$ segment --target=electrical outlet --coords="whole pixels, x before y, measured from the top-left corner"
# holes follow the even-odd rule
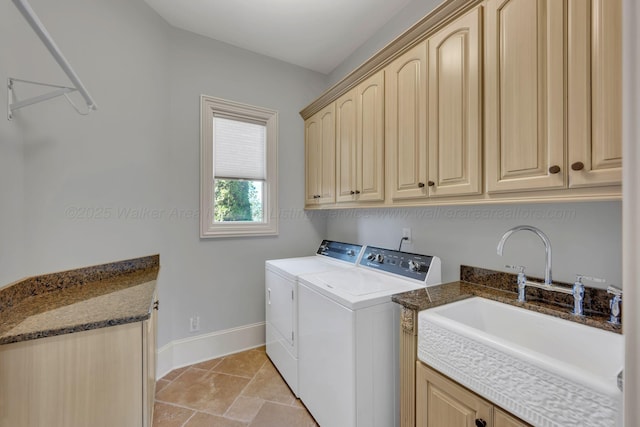
[[[402,231],[402,237],[405,238],[406,236],[407,240],[404,240],[408,243],[411,243],[412,238],[411,235],[411,228],[403,228]]]
[[[190,332],[196,332],[200,330],[200,318],[198,314],[196,314],[190,318]]]

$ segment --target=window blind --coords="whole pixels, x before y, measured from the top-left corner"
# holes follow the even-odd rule
[[[266,180],[266,126],[262,124],[232,119],[215,115],[213,119],[214,153],[214,178],[222,179]]]

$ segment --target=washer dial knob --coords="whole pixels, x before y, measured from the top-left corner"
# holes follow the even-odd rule
[[[381,254],[376,254],[375,257],[375,261],[377,261],[379,263],[383,263],[384,261],[384,256]]]
[[[414,260],[409,260],[409,267],[410,271],[417,272],[421,270],[422,266],[422,264],[418,262],[412,261]]]

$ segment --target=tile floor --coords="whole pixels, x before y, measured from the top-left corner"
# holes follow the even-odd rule
[[[293,394],[266,355],[265,347],[258,348],[174,370],[157,382],[153,427],[314,427],[318,426],[301,402]]]

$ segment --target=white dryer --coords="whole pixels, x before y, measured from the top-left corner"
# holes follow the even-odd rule
[[[399,306],[391,301],[391,295],[441,283],[441,263],[439,258],[366,246],[358,268],[341,271],[331,271],[299,276],[299,381],[300,397],[321,427],[391,427],[399,425]]]
[[[305,273],[312,273],[341,270],[355,268],[364,248],[360,245],[323,240],[315,256],[300,257],[265,261],[266,335],[266,350],[267,354],[295,395],[299,397],[298,382],[298,276]]]

